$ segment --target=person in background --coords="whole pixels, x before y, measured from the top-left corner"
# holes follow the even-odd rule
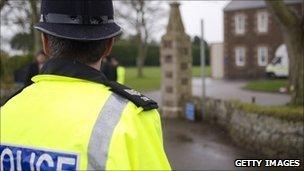
[[[103,60],[100,71],[105,75],[108,80],[113,81],[117,81],[117,72],[116,67],[118,67],[114,65],[112,61],[113,56],[109,56]]]
[[[120,65],[119,61],[114,57],[113,59],[112,57],[112,64],[117,67],[116,68],[117,77],[116,81],[121,84],[124,84],[125,80],[125,69],[124,67]]]
[[[113,56],[109,56],[104,62],[101,68],[101,72],[103,72],[109,80],[119,82],[117,83],[124,84],[125,80],[125,68],[122,66],[120,64],[117,58]]]
[[[31,79],[33,77],[39,74],[39,72],[43,66],[44,64],[47,60],[48,59],[46,55],[43,51],[44,50],[41,50],[36,54],[35,61],[30,64],[26,73],[26,79],[24,85],[27,86],[32,84],[33,83]]]

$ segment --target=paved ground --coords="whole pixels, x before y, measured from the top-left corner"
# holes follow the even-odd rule
[[[231,140],[226,132],[213,125],[202,122],[196,122],[196,123],[175,119],[163,119],[163,129],[164,143],[168,158],[173,169],[178,170],[225,170],[225,171],[229,170],[233,171],[237,170],[264,171],[285,171],[296,170],[289,167],[281,168],[236,168],[233,162],[237,159],[265,159],[265,157],[258,155],[251,151],[246,150],[235,145]],[[301,168],[297,168],[297,170],[301,170]]]
[[[207,77],[206,82],[206,96],[209,97],[226,100],[233,100],[231,99],[239,100],[245,102],[251,102],[252,97],[255,97],[256,101],[257,104],[264,105],[283,105],[289,102],[290,100],[290,96],[286,94],[273,93],[259,92],[245,90],[241,88],[246,84],[246,81],[233,81],[219,80],[215,80]],[[201,95],[201,80],[198,78],[193,78],[192,83],[192,91],[193,95]],[[146,93],[146,95],[157,101],[160,105],[161,98],[160,91],[152,91],[154,92],[150,92]]]
[[[224,131],[219,129],[212,125],[208,125],[203,123],[192,123],[185,121],[174,119],[175,120],[163,120],[163,124],[164,138],[165,147],[168,157],[173,169],[180,170],[244,170],[244,168],[240,169],[234,167],[234,160],[244,158],[256,158],[256,155],[246,150],[237,147],[232,143],[230,139]]]
[[[209,78],[206,81],[206,96],[221,99],[227,100],[232,99],[240,100],[244,102],[251,102],[252,97],[256,97],[256,103],[262,105],[283,105],[289,102],[291,97],[290,96],[286,94],[272,93],[260,92],[245,90],[241,87],[243,87],[246,85],[247,81],[234,81],[220,80],[216,80]],[[201,94],[201,86],[202,81],[198,78],[194,78],[192,81],[193,88],[192,92],[194,93],[192,94]]]
[[[226,132],[213,125],[200,122],[194,123],[186,121],[174,119],[165,119],[163,122],[163,127],[165,148],[172,167],[176,170],[249,170],[248,168],[235,168],[234,163],[235,159],[265,158],[263,156],[259,156],[253,152],[236,146],[231,140]],[[206,82],[207,88],[207,96],[210,97],[222,99],[237,99],[250,103],[252,95],[256,97],[256,102],[265,105],[281,105],[287,103],[290,97],[286,95],[270,93],[263,93],[247,91],[240,88],[247,83],[242,81],[234,82],[208,79]],[[200,94],[201,87],[201,83],[199,79],[193,79],[193,94],[197,95]],[[161,96],[160,91],[154,91],[145,94],[160,103]],[[261,170],[261,168],[251,168],[250,170]]]

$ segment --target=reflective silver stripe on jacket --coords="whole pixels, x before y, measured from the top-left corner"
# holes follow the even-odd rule
[[[105,167],[107,159],[110,142],[113,132],[120,119],[122,113],[128,102],[127,100],[113,93],[112,93],[104,105],[100,112],[95,124],[91,135],[89,144],[88,149],[88,170],[105,170]]]

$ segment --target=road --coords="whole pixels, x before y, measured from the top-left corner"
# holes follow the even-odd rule
[[[242,87],[246,85],[247,81],[235,81],[219,80],[215,80],[207,77],[206,82],[206,96],[211,97],[216,99],[229,100],[239,100],[243,102],[251,102],[253,96],[257,104],[262,105],[272,106],[279,105],[284,105],[289,102],[291,97],[289,95],[285,94],[274,93],[260,92],[245,90]],[[198,78],[192,78],[192,95],[201,95],[201,80]],[[152,91],[145,94],[151,98],[158,102],[161,107],[161,96],[160,91]]]
[[[171,119],[169,120],[163,120],[164,141],[165,147],[168,157],[173,169],[180,170],[244,170],[244,168],[235,168],[234,163],[235,159],[244,159],[257,158],[257,155],[247,150],[245,150],[234,145],[231,141],[226,132],[220,129],[215,126],[199,122],[197,123],[189,123],[191,122],[175,119]]]
[[[266,157],[258,155],[254,152],[245,149],[238,146],[232,142],[227,132],[219,128],[215,125],[211,125],[203,122],[189,122],[184,120],[174,119],[163,119],[163,128],[164,144],[170,162],[174,170],[261,170],[261,168],[236,168],[233,162],[237,159],[261,159]],[[290,98],[288,95],[271,93],[265,93],[243,90],[242,87],[247,83],[244,81],[235,81],[233,82],[229,81],[206,79],[206,88],[207,96],[210,97],[227,100],[232,99],[237,99],[246,102],[250,102],[252,96],[256,96],[256,103],[263,105],[282,105],[287,103]],[[201,81],[195,77],[192,81],[193,88],[192,93],[197,95],[200,94],[201,88]],[[161,96],[160,91],[153,91],[153,92],[144,93],[149,97],[157,101],[161,105]],[[264,167],[263,170],[267,170]]]
[[[296,170],[298,171],[303,170],[303,167],[296,168],[288,167],[283,168],[265,167],[260,168],[258,167],[244,167],[238,168],[234,166],[235,159],[265,159],[270,157],[258,155],[253,151],[247,150],[238,146],[232,142],[226,131],[223,130],[214,125],[212,125],[202,122],[192,122],[176,119],[163,119],[163,132],[165,149],[172,168],[176,170],[186,170],[227,171],[243,170],[256,171],[285,171]]]

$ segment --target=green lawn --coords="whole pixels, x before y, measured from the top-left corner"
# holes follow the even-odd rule
[[[192,76],[195,77],[200,77],[201,75],[201,67],[199,66],[194,66],[192,69]],[[209,77],[211,76],[211,67],[209,66],[207,66],[205,70],[205,75]]]
[[[276,80],[260,80],[252,81],[248,83],[243,87],[246,89],[256,91],[274,92],[278,92],[281,87],[286,87],[288,83],[289,82],[285,79],[280,79]]]
[[[160,67],[145,67],[144,70],[144,78],[137,78],[137,69],[134,67],[129,67],[131,68],[126,68],[126,85],[136,90],[142,91],[146,91],[155,90],[160,88],[161,78],[161,72]],[[200,67],[196,67],[195,65],[192,70],[192,75],[195,77],[200,76]],[[208,76],[210,75],[210,67],[207,67],[206,70],[207,77]]]

